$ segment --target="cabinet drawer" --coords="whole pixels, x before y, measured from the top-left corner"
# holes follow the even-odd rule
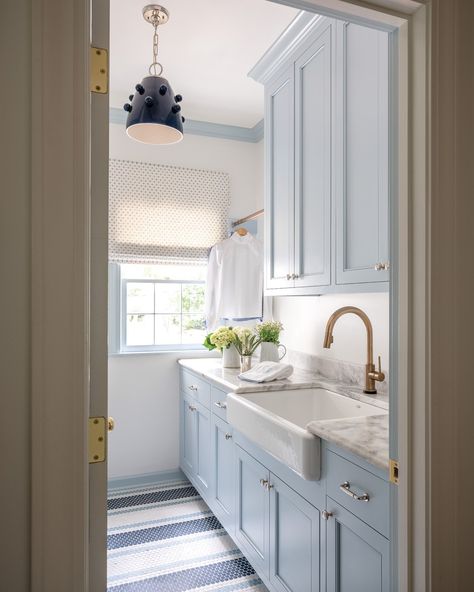
[[[181,388],[184,393],[193,396],[203,405],[207,408],[209,408],[210,402],[210,394],[211,388],[210,384],[190,372],[183,370],[181,373]]]
[[[344,459],[335,453],[327,451],[327,495],[385,536],[389,536],[389,483],[360,467]],[[351,495],[361,497],[368,496],[368,501],[357,499]]]
[[[226,409],[227,405],[226,401],[227,393],[213,386],[211,388],[211,408],[212,412],[225,421],[227,421],[226,416]]]

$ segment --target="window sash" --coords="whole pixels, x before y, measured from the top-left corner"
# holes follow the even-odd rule
[[[183,316],[201,314],[193,312],[183,312],[181,299],[181,311],[176,313],[172,312],[156,312],[156,309],[149,313],[128,313],[127,308],[127,288],[129,283],[138,284],[164,284],[187,285],[204,285],[205,281],[193,280],[171,280],[151,279],[147,278],[141,279],[123,279],[119,277],[120,295],[120,343],[119,352],[148,352],[171,351],[202,350],[205,347],[201,344],[176,343],[141,345],[127,345],[127,318],[129,315],[137,315],[146,314],[152,316],[155,324],[155,318],[160,315],[179,316],[182,322]],[[155,341],[155,328],[153,335],[153,341]],[[153,304],[155,307],[155,300]]]

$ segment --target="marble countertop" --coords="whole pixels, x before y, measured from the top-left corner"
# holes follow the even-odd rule
[[[360,417],[346,419],[321,420],[308,423],[307,430],[322,439],[329,441],[354,453],[376,466],[383,469],[389,469],[389,442],[388,438],[389,428],[389,418],[388,414]]]
[[[387,469],[389,465],[388,442],[388,395],[384,394],[371,395],[363,393],[363,389],[353,385],[349,385],[327,378],[318,373],[303,369],[295,368],[293,374],[287,379],[265,383],[252,383],[238,379],[241,370],[237,369],[222,368],[221,358],[201,358],[199,359],[182,359],[178,361],[181,366],[215,383],[218,387],[240,394],[246,393],[279,390],[289,390],[309,388],[323,388],[375,406],[381,409],[380,413],[373,416],[331,420],[318,420],[310,422],[307,427],[308,431],[319,437],[342,447],[383,469]]]

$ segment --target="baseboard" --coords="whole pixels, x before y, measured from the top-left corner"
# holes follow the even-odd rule
[[[138,487],[146,485],[159,484],[171,481],[187,480],[187,478],[180,468],[172,470],[121,477],[116,477],[108,479],[108,489],[109,491],[117,489],[121,489],[131,487]]]

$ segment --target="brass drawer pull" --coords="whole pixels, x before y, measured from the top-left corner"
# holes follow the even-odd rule
[[[357,501],[360,501],[369,502],[370,499],[369,494],[365,493],[361,494],[363,495],[358,495],[351,490],[350,487],[350,483],[346,481],[344,483],[340,485],[340,490],[352,498]]]
[[[227,408],[227,404],[225,402],[217,401],[213,403],[215,406],[221,409],[225,409]]]
[[[188,385],[188,389],[192,391],[197,391],[198,389],[198,387],[194,385]]]

